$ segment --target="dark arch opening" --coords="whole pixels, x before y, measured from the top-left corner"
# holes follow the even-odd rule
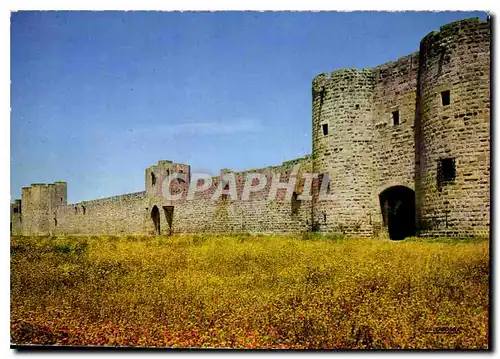
[[[383,219],[384,226],[388,228],[389,236],[392,240],[402,240],[407,237],[414,236],[416,232],[416,226],[415,219],[416,215],[415,200],[415,192],[410,188],[403,186],[393,186],[380,193],[379,197]]]
[[[157,206],[156,205],[152,207],[151,216],[154,226],[155,230],[155,234],[159,235],[160,233],[160,212]]]
[[[168,235],[171,235],[172,233],[172,227],[173,217],[174,207],[172,206],[163,206],[164,211],[167,223],[169,227],[169,231]]]

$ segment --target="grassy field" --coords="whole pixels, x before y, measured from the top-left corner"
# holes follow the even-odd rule
[[[337,349],[376,348],[488,348],[489,257],[488,240],[457,241],[408,239],[402,242],[304,237],[235,235],[231,236],[195,236],[166,237],[120,237],[102,236],[50,238],[11,237],[11,343],[16,344],[41,344],[121,346],[216,347],[247,348],[333,348]]]

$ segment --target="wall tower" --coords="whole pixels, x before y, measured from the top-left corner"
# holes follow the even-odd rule
[[[316,200],[313,206],[313,222],[317,224],[317,230],[327,232],[339,232],[369,236],[372,232],[370,215],[371,211],[372,177],[373,162],[372,151],[372,105],[374,81],[374,74],[372,70],[343,69],[332,72],[331,76],[324,74],[318,75],[313,81],[313,172],[321,174],[328,174],[330,178],[329,192],[334,196],[334,200]]]
[[[461,235],[488,234],[490,209],[490,23],[476,19],[469,19],[442,26],[439,32],[431,32],[420,43],[419,98],[420,120],[417,124],[418,141],[417,146],[418,159],[416,163],[417,179],[416,195],[420,218],[420,232],[424,235]]]
[[[22,188],[22,197],[21,204],[23,235],[46,235],[51,234],[58,223],[57,216],[58,209],[67,205],[67,186],[66,182],[59,181],[52,184],[37,183],[30,186]]]

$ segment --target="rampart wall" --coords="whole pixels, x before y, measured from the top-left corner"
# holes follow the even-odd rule
[[[489,20],[467,19],[446,25],[424,37],[420,44],[420,51],[371,69],[343,69],[317,75],[312,81],[312,155],[275,166],[241,172],[221,171],[220,175],[211,178],[212,184],[208,190],[196,193],[193,200],[186,199],[192,174],[189,165],[163,160],[145,170],[145,191],[67,205],[67,183],[35,184],[22,189],[22,201],[11,205],[11,231],[28,235],[50,234],[134,234],[220,232],[301,232],[306,231],[335,232],[355,236],[388,236],[399,239],[412,235],[463,236],[488,235],[490,227],[490,109],[491,28]],[[269,198],[272,180],[279,174],[281,183],[288,182],[297,163],[300,167],[297,184],[288,193],[289,199],[284,201],[285,189],[277,190],[277,198]],[[245,179],[250,172],[264,174],[268,181],[261,190],[250,194],[249,200],[242,200]],[[312,200],[300,200],[304,185],[301,175],[305,172],[318,174],[311,188]],[[230,172],[235,175],[237,199],[226,193],[214,200],[214,193],[225,189]],[[179,200],[164,197],[163,181],[177,173],[183,177],[172,181],[172,193],[183,194]],[[320,200],[321,187],[331,196],[328,200]]]

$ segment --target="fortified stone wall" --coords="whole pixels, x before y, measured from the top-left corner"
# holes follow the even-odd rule
[[[170,201],[160,194],[149,198],[149,213],[155,205],[160,210],[160,232],[165,234],[169,232],[170,226],[168,222],[168,207],[173,207],[173,215],[171,229],[172,233],[223,232],[300,232],[310,230],[311,224],[311,201],[300,201],[293,196],[293,192],[298,193],[301,182],[297,181],[297,187],[290,192],[291,200],[285,201],[285,189],[277,189],[276,200],[269,200],[268,196],[274,174],[280,174],[280,183],[288,183],[294,165],[299,164],[300,168],[299,177],[301,172],[311,172],[311,161],[309,157],[283,163],[282,165],[240,172],[222,171],[219,176],[212,177],[212,184],[206,191],[196,192],[192,200],[186,199],[189,182],[181,183],[179,192],[185,196],[182,200]],[[268,181],[261,191],[249,192],[249,200],[242,200],[244,184],[248,173],[260,173],[266,175]],[[219,188],[224,189],[228,182],[226,174],[234,173],[236,188],[236,198],[232,198],[229,194],[221,193],[217,200],[212,199],[222,181],[224,185]],[[155,227],[151,225],[147,228],[149,233],[154,233]],[[252,183],[257,186],[259,182],[256,178]],[[199,182],[200,187],[203,182]],[[149,223],[153,223],[152,218]]]
[[[149,215],[146,204],[146,192],[137,192],[123,195],[71,204],[59,208],[54,219],[54,224],[51,228],[52,234],[56,235],[75,234],[112,234],[116,235],[123,234],[141,234],[145,233],[146,221]]]
[[[268,196],[273,177],[279,174],[279,183],[288,183],[291,175],[293,166],[299,164],[298,178],[304,172],[311,172],[311,157],[307,157],[283,163],[282,165],[241,172],[234,172],[237,198],[233,199],[228,195],[222,194],[217,201],[212,198],[227,173],[234,173],[227,170],[212,179],[212,185],[206,191],[198,192],[191,201],[184,198],[174,201],[167,200],[161,191],[161,183],[166,177],[167,169],[187,171],[189,177],[189,166],[162,161],[146,170],[146,185],[151,193],[140,192],[65,205],[65,197],[61,205],[55,206],[56,197],[49,194],[52,185],[35,185],[28,188],[30,196],[25,196],[30,215],[26,216],[27,224],[22,232],[26,235],[110,234],[114,235],[127,234],[157,234],[151,210],[156,206],[159,212],[159,234],[179,233],[220,232],[299,232],[311,230],[311,201],[301,201],[296,198],[301,192],[303,182],[298,180],[296,186],[290,190],[291,200],[285,201],[286,190],[278,188],[276,200],[270,200]],[[249,193],[249,201],[242,200],[243,189],[248,173],[261,173],[267,176],[267,183],[262,190]],[[185,181],[173,182],[174,192],[187,195],[189,182]],[[168,222],[168,207],[173,207],[172,226]],[[151,172],[157,176],[157,182],[151,186]]]
[[[219,176],[214,176],[209,189],[195,195],[194,200],[186,200],[192,173],[189,165],[163,160],[145,170],[145,191],[126,195],[68,205],[66,183],[36,184],[22,189],[22,201],[11,206],[11,232],[30,235],[51,234],[134,234],[218,232],[295,232],[308,231],[337,232],[357,236],[390,236],[395,240],[410,235],[488,235],[490,222],[490,23],[473,18],[449,24],[426,36],[420,43],[420,51],[371,69],[343,69],[315,76],[312,85],[312,155],[271,167],[235,173],[237,200],[225,191],[216,202],[211,196],[225,188],[231,171],[223,169]],[[286,191],[279,188],[277,200],[270,200],[268,196],[273,178],[279,173],[281,183],[288,182],[295,164],[301,164],[297,184],[288,192],[289,200],[284,200]],[[241,200],[246,174],[255,172],[266,175],[268,181],[263,189],[251,193],[248,201]],[[312,201],[300,200],[305,185],[301,178],[303,172],[319,174],[312,184]],[[171,193],[184,195],[179,199],[164,198],[162,185],[164,180],[175,173],[183,175],[171,183]],[[333,197],[328,200],[319,199],[323,190]]]

